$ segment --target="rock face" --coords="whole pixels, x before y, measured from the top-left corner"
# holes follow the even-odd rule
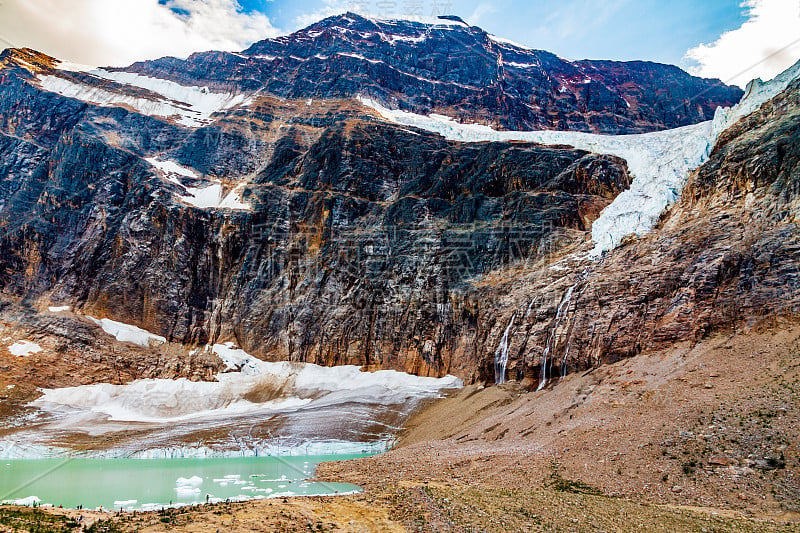
[[[351,96],[365,93],[417,111],[437,111],[512,127],[551,127],[610,132],[651,130],[708,119],[716,105],[734,102],[739,93],[720,84],[692,78],[673,67],[643,63],[567,62],[544,52],[526,50],[495,40],[477,28],[375,22],[349,15],[328,20],[289,37],[258,43],[242,54],[209,53],[133,65],[128,71],[229,91],[252,91],[246,106],[230,108],[190,127],[171,116],[141,114],[161,101],[151,91],[85,75],[58,73],[55,60],[28,50],[5,51],[0,58],[0,292],[23,307],[70,305],[78,312],[134,324],[179,344],[194,345],[230,341],[263,358],[399,369],[429,376],[453,373],[470,380],[494,380],[493,358],[505,330],[509,332],[509,378],[528,378],[533,383],[677,341],[696,339],[715,329],[753,325],[798,312],[798,85],[726,134],[656,232],[611,252],[600,264],[580,259],[589,246],[591,222],[632,181],[624,160],[564,147],[515,142],[464,144],[387,123]],[[90,86],[77,99],[42,90],[44,76]],[[695,106],[677,109],[676,104],[705,91]],[[117,100],[103,105],[88,103],[111,92]]]
[[[0,97],[3,160],[9,169],[2,179],[3,202],[0,217],[3,291],[32,303],[40,300],[72,304],[78,311],[134,324],[178,342],[193,344],[233,340],[252,353],[268,358],[395,368],[425,374],[442,374],[454,367],[473,367],[477,353],[468,360],[453,362],[449,346],[462,328],[476,328],[480,306],[470,288],[472,282],[519,259],[541,258],[558,249],[565,235],[585,235],[598,213],[631,182],[623,160],[562,147],[544,147],[522,143],[463,144],[381,123],[355,101],[330,101],[299,113],[268,97],[254,104],[247,116],[237,116],[191,131],[116,107],[97,107],[39,90],[24,77],[7,70]],[[231,188],[241,182],[248,209],[199,209],[182,200],[184,191],[213,176]],[[193,168],[200,177],[178,179],[142,158],[151,154]]]
[[[501,316],[488,339],[497,343],[510,316],[534,302],[528,317],[511,336],[511,370],[541,383],[543,367],[546,378],[635,355],[646,349],[659,349],[680,341],[694,341],[720,329],[754,327],[796,317],[800,311],[800,101],[800,82],[795,81],[789,89],[734,126],[720,139],[709,161],[693,174],[680,202],[666,214],[660,226],[650,235],[623,245],[580,275],[580,267],[565,277],[532,273],[524,280],[515,280],[506,284],[506,310],[487,314]],[[560,322],[554,318],[570,286],[573,294]],[[552,346],[545,365],[540,364],[549,338]],[[490,375],[490,361],[484,361],[483,375]]]
[[[205,85],[225,90],[262,91],[288,98],[338,98],[365,95],[415,113],[437,112],[467,121],[478,121],[509,129],[554,129],[611,133],[637,133],[687,125],[711,119],[717,107],[735,104],[743,93],[716,80],[697,79],[674,66],[645,62],[580,61],[570,62],[548,52],[524,48],[486,33],[480,28],[449,20],[433,26],[409,21],[376,21],[350,13],[326,19],[292,35],[258,42],[240,54],[213,52],[194,54],[187,60],[168,58],[134,64],[127,71],[179,81],[187,85]]]

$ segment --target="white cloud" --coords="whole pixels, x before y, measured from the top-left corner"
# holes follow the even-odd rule
[[[474,0],[418,0],[414,2],[406,1],[350,0],[323,0],[323,6],[313,12],[305,13],[295,18],[293,22],[295,29],[304,28],[325,18],[347,12],[354,12],[367,17],[386,20],[393,19],[403,19],[429,23],[435,23],[442,22],[438,19],[438,15],[456,15],[467,12],[474,5]],[[477,23],[480,18],[495,11],[495,7],[488,3],[476,6],[472,15],[468,20],[473,23]]]
[[[699,76],[718,78],[726,82],[744,87],[750,80],[759,77],[767,81],[794,64],[800,57],[800,2],[796,0],[745,0],[740,6],[747,11],[748,20],[739,28],[725,33],[715,42],[708,44],[702,44],[687,51],[684,59],[697,63],[689,68],[690,72]]]
[[[5,0],[0,3],[0,38],[9,45],[30,47],[64,60],[93,65],[123,66],[142,59],[149,59],[170,55],[185,57],[194,51],[215,50],[241,50],[253,42],[280,34],[262,13],[242,13],[237,0],[168,0],[167,5],[160,5],[158,0]],[[177,14],[169,8],[180,9],[183,15]]]
[[[484,16],[493,14],[497,12],[496,8],[493,4],[487,3],[480,3],[475,9],[472,14],[466,19],[469,24],[476,26],[480,24],[481,20]]]

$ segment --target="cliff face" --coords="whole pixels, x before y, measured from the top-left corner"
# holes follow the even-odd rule
[[[564,372],[587,368],[679,340],[692,340],[718,328],[750,326],[797,312],[798,85],[725,134],[708,163],[695,172],[681,202],[669,212],[655,232],[612,251],[600,263],[586,260],[592,221],[632,182],[624,160],[565,147],[512,142],[458,144],[424,131],[389,124],[349,96],[370,80],[369,93],[393,99],[382,83],[392,80],[367,69],[378,63],[352,56],[343,43],[386,56],[386,61],[420,61],[400,45],[386,52],[385,39],[416,46],[459,31],[504,49],[492,68],[526,60],[557,64],[560,59],[498,42],[476,29],[434,29],[421,41],[418,26],[364,30],[372,21],[344,18],[287,38],[259,43],[243,54],[199,54],[184,63],[171,58],[137,65],[125,72],[158,73],[181,83],[204,82],[217,89],[267,88],[242,103],[200,116],[187,100],[209,97],[209,90],[181,87],[187,103],[149,88],[86,74],[57,72],[55,60],[31,51],[6,51],[0,58],[0,288],[5,297],[40,310],[50,305],[71,305],[78,312],[137,325],[174,342],[194,346],[231,340],[258,357],[398,369],[425,375],[453,373],[470,380],[494,380],[494,354],[508,350],[507,377],[528,378],[532,386]],[[658,114],[675,101],[651,89],[653,84],[688,86],[681,70],[641,63],[579,62],[557,66],[595,72],[584,88],[589,98],[594,83],[621,87],[639,103],[618,113],[614,95],[552,114],[499,114],[492,100],[436,92],[421,98],[429,83],[399,81],[409,97],[396,102],[411,109],[458,110],[466,116],[505,124],[638,132],[706,118],[714,105],[734,93],[710,97],[689,114]],[[485,66],[447,67],[452,58],[432,52],[430,68],[440,77],[452,77],[442,90],[484,83]],[[315,47],[305,41],[329,43],[331,56],[321,71],[283,68]],[[533,72],[518,79],[537,91],[554,89]],[[283,54],[270,75],[254,66],[274,52]],[[346,88],[327,81],[339,67],[348,69]],[[708,88],[708,82],[694,80],[685,98]],[[486,59],[467,47],[452,57]],[[336,65],[353,58],[359,65]]]
[[[800,82],[794,82],[789,89],[723,134],[708,162],[693,173],[679,203],[666,213],[655,232],[610,252],[600,264],[589,265],[585,272],[578,265],[567,277],[537,274],[505,284],[506,306],[488,339],[487,352],[500,338],[512,314],[517,312],[518,322],[511,335],[510,369],[540,384],[543,370],[546,378],[558,377],[563,372],[584,369],[682,341],[695,341],[716,330],[753,328],[795,318],[800,310],[800,90]],[[533,305],[527,319],[520,323],[519,317],[527,305]],[[551,347],[546,363],[542,365],[543,352],[549,340]],[[563,320],[556,321],[557,306],[563,305]],[[490,361],[484,362],[483,375],[490,375]],[[565,299],[571,287],[571,298]]]
[[[0,182],[4,200],[0,212],[2,271],[0,278],[4,291],[27,301],[68,303],[84,313],[133,323],[178,342],[193,344],[232,340],[260,357],[337,364],[373,365],[435,375],[474,367],[482,352],[455,361],[452,343],[479,325],[481,305],[470,288],[471,281],[520,259],[537,259],[558,249],[565,234],[583,236],[599,212],[631,182],[623,160],[561,147],[543,147],[522,143],[458,144],[427,133],[383,124],[353,101],[331,102],[300,112],[270,98],[258,102],[247,115],[236,115],[205,128],[188,130],[122,109],[92,106],[38,90],[20,76],[0,88],[2,158],[8,169]],[[185,200],[185,192],[207,186],[213,178],[229,190],[240,188],[244,209],[199,208]],[[158,164],[169,159],[196,170],[198,177],[177,179]]]

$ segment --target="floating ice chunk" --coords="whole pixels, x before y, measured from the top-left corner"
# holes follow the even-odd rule
[[[176,481],[176,485],[185,486],[200,486],[203,482],[203,478],[198,476],[192,476],[191,478],[187,478],[179,477]]]
[[[24,340],[20,340],[8,347],[8,351],[13,355],[20,357],[26,357],[32,354],[41,352],[44,350],[38,344],[30,341]]]
[[[38,504],[42,501],[36,496],[31,496],[19,499],[9,500],[2,500],[4,501],[1,503],[14,505],[29,506],[34,504]]]
[[[175,491],[179,497],[187,497],[202,493],[200,488],[188,486],[176,486]]]
[[[67,312],[71,310],[71,306],[50,306],[49,308],[48,306],[48,311],[54,313]]]
[[[107,318],[99,319],[90,316],[86,316],[92,321],[103,329],[107,334],[114,336],[119,342],[128,342],[142,346],[147,347],[153,342],[162,344],[166,342],[166,338],[152,333],[135,326],[115,321]]]

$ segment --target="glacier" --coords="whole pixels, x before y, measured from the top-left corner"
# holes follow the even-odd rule
[[[225,366],[214,381],[196,382],[185,379],[141,379],[122,385],[107,383],[41,390],[42,396],[31,403],[47,421],[39,427],[19,431],[0,439],[0,458],[29,458],[61,456],[72,452],[60,445],[65,434],[96,436],[124,432],[140,432],[131,440],[114,448],[93,450],[86,455],[100,457],[135,457],[144,458],[232,456],[278,454],[300,455],[314,452],[357,453],[367,450],[378,452],[388,448],[399,423],[425,398],[438,397],[443,390],[463,387],[461,380],[452,376],[441,378],[421,377],[390,370],[367,372],[356,366],[323,367],[314,364],[290,362],[266,362],[252,356],[230,342],[202,348],[218,356]],[[204,441],[203,432],[212,429],[226,435],[214,442]],[[251,437],[252,428],[265,424],[267,436]],[[245,435],[236,435],[244,427]]]
[[[619,195],[601,214],[592,226],[592,238],[594,245],[591,255],[596,258],[619,245],[625,237],[632,235],[644,235],[654,228],[663,212],[678,200],[691,171],[697,168],[707,160],[719,136],[729,127],[787,88],[789,84],[800,76],[800,60],[796,64],[769,82],[755,80],[748,85],[745,95],[739,103],[731,108],[718,108],[713,120],[679,128],[643,134],[623,135],[605,135],[566,131],[543,130],[533,131],[502,131],[480,124],[456,122],[453,118],[438,114],[422,115],[386,107],[381,103],[369,97],[359,96],[358,100],[388,121],[438,134],[449,140],[468,143],[521,141],[549,145],[565,145],[595,153],[613,155],[626,160],[633,179],[631,187]]]

